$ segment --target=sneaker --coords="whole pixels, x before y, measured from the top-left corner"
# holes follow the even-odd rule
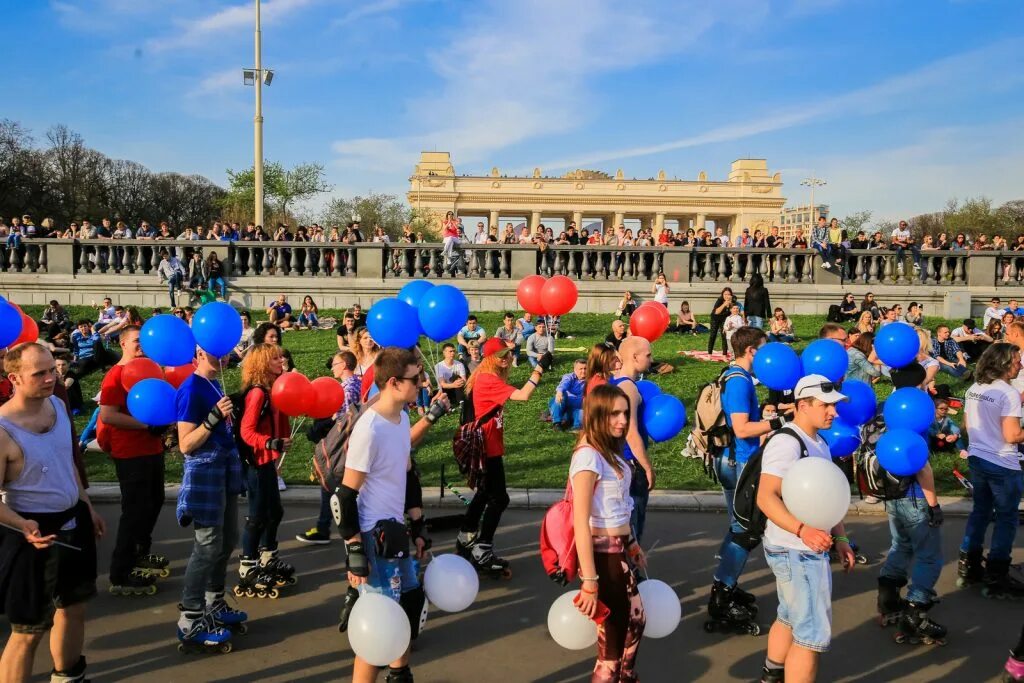
[[[321,533],[318,529],[314,527],[303,533],[295,536],[295,539],[301,543],[316,545],[325,545],[330,543],[330,538],[329,534]]]
[[[831,269],[831,264],[827,262],[822,262],[821,265],[822,268],[827,269]]]
[[[879,498],[871,495],[868,495],[864,497],[863,501],[865,504],[869,504],[873,505],[881,502]]]
[[[920,265],[916,264],[913,264],[913,268],[915,272],[920,272],[921,268]]]
[[[286,485],[282,477],[278,475],[277,479],[278,487],[279,491],[283,491],[286,490]]]

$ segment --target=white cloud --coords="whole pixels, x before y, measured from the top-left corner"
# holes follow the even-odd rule
[[[247,28],[254,31],[255,21],[254,5],[251,1],[224,8],[212,14],[193,19],[178,21],[178,31],[148,41],[149,49],[157,52],[198,45],[207,40],[217,39],[227,32]],[[299,10],[320,1],[318,0],[262,0],[261,5],[261,22],[266,23],[277,22]]]
[[[330,24],[332,28],[338,28],[350,25],[371,16],[388,13],[410,2],[410,0],[382,0],[370,1],[364,0]]]

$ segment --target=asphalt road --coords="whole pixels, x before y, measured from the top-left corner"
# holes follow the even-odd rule
[[[283,557],[296,566],[299,583],[278,600],[241,599],[240,604],[250,615],[249,634],[235,637],[235,651],[226,655],[181,655],[176,651],[175,628],[182,573],[192,544],[189,532],[176,526],[171,505],[166,506],[157,530],[155,549],[173,558],[171,577],[161,581],[156,596],[127,598],[108,595],[105,573],[100,580],[100,595],[91,603],[86,643],[90,677],[95,681],[341,681],[350,679],[352,656],[346,637],[336,631],[338,608],[344,589],[340,541],[312,548],[295,543],[292,536],[310,526],[317,512],[312,506],[292,504],[281,531]],[[976,590],[958,591],[955,587],[955,554],[964,519],[949,520],[943,533],[946,561],[938,589],[943,599],[932,615],[950,628],[950,643],[943,647],[895,645],[891,629],[881,630],[874,621],[877,562],[890,541],[884,517],[859,517],[847,525],[873,562],[846,576],[837,571],[834,582],[833,650],[823,656],[819,681],[997,681],[1008,650],[1016,641],[1024,615],[1021,604],[984,600]],[[432,611],[425,632],[415,644],[412,663],[417,682],[555,682],[588,680],[595,652],[562,650],[547,634],[545,613],[562,590],[545,577],[537,554],[540,511],[508,511],[497,539],[499,553],[513,561],[514,577],[509,581],[482,579],[480,594],[471,609],[455,615]],[[672,584],[683,602],[683,620],[674,634],[662,640],[643,640],[638,669],[643,681],[752,681],[759,675],[767,639],[704,633],[702,625],[716,549],[726,522],[724,515],[652,511],[644,545],[656,545],[650,557],[650,575]],[[741,583],[759,597],[763,625],[770,625],[776,602],[773,578],[757,550]],[[435,551],[451,552],[455,532],[435,533]],[[34,667],[41,681],[51,668],[45,643]],[[100,543],[101,573],[109,560],[112,533]],[[116,525],[117,507],[107,504],[100,507],[110,526]],[[229,568],[229,581],[234,579],[237,563]]]

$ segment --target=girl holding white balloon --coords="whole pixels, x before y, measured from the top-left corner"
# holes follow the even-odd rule
[[[821,375],[808,375],[799,381],[794,391],[796,415],[784,432],[775,435],[764,446],[756,505],[769,517],[763,541],[767,561],[776,577],[779,604],[777,617],[770,630],[762,681],[810,681],[816,677],[819,653],[828,650],[831,637],[831,577],[829,551],[834,542],[844,568],[851,569],[856,562],[841,520],[848,509],[850,493],[847,478],[831,461],[829,447],[817,432],[830,427],[836,415],[835,404],[847,398],[837,390],[837,385]]]
[[[581,613],[598,623],[598,656],[591,682],[636,681],[635,667],[637,650],[645,625],[644,610],[632,570],[633,566],[646,567],[646,557],[630,530],[630,519],[633,503],[630,493],[631,470],[622,457],[630,414],[628,399],[620,388],[601,384],[590,391],[584,405],[583,427],[573,455],[570,470],[573,494],[574,533],[582,586],[574,602]]]

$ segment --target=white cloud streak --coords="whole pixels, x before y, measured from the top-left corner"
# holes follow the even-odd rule
[[[186,47],[201,45],[204,41],[218,39],[226,33],[246,28],[254,31],[255,23],[254,5],[251,1],[222,9],[212,14],[193,19],[179,21],[178,31],[148,41],[148,48],[155,52],[159,52]],[[278,22],[290,15],[319,1],[320,0],[262,0],[261,5],[261,21],[265,23]]]

